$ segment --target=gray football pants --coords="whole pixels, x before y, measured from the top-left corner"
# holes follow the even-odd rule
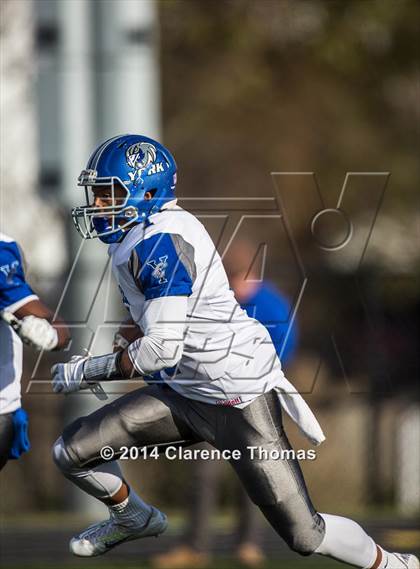
[[[129,393],[85,417],[79,418],[64,430],[63,437],[65,448],[74,468],[91,468],[104,463],[100,456],[100,449],[106,445],[111,446],[118,457],[121,446],[152,447],[157,446],[164,450],[167,446],[178,445],[185,446],[204,441],[219,449],[241,450],[241,459],[230,461],[251,499],[260,509],[271,525],[293,550],[303,555],[311,555],[322,542],[325,531],[324,521],[314,508],[309,497],[299,464],[296,460],[251,459],[248,446],[260,447],[267,451],[292,449],[282,426],[281,406],[274,391],[260,396],[244,409],[207,404],[183,397],[166,385],[150,385]]]

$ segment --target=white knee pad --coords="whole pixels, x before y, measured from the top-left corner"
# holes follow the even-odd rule
[[[62,436],[55,443],[53,447],[53,460],[61,471],[63,475],[75,484],[82,490],[95,497],[102,500],[112,497],[121,488],[122,482],[122,474],[117,462],[115,461],[103,464],[97,467],[89,469],[89,467],[83,468],[78,467],[74,462],[67,451]]]

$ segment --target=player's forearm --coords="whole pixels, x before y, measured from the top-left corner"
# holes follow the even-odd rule
[[[160,335],[147,336],[130,344],[126,351],[132,366],[141,376],[149,375],[167,368],[174,367],[180,361],[183,350],[183,340],[179,337],[181,331],[173,328],[165,330],[165,335],[159,336]],[[123,359],[127,363],[127,356]],[[128,369],[128,362],[125,369]]]
[[[183,350],[183,341],[187,307],[187,297],[183,296],[158,298],[148,301],[142,324],[145,326],[145,335],[133,341],[122,351],[104,356],[93,357],[86,361],[84,372],[87,382],[94,381],[113,380],[148,375],[176,365],[180,361]]]
[[[101,356],[97,356],[87,359],[83,370],[85,381],[88,383],[93,382],[119,380],[152,374],[166,368],[175,366],[181,358],[183,347],[183,341],[166,338],[161,338],[149,336],[145,336],[129,345],[126,349]]]
[[[122,351],[127,348],[129,344],[139,337],[142,336],[142,332],[140,328],[134,321],[131,317],[122,322],[114,337],[113,342],[113,352]]]
[[[84,365],[84,376],[87,383],[91,382],[108,381],[131,378],[139,375],[139,374],[132,364],[128,354],[128,349],[123,349],[110,354],[89,358]]]
[[[120,362],[120,367],[121,373],[124,378],[130,378],[134,377],[139,374],[138,373],[136,369],[134,367],[129,357],[128,353],[128,349],[126,349],[122,352]]]
[[[54,318],[54,313],[39,300],[31,300],[14,312],[14,314],[18,319],[23,320],[29,316],[46,321],[56,334],[56,339],[54,342],[54,347],[48,349],[57,350],[64,349],[68,344],[70,340],[70,333],[65,321],[58,317]]]
[[[51,326],[56,330],[57,334],[57,340],[58,338],[57,344],[54,350],[61,350],[67,347],[69,343],[71,338],[69,330],[64,320],[60,318],[56,318],[54,322],[50,322]]]
[[[182,324],[170,322],[170,324],[155,324],[150,334],[134,341],[126,349],[100,356],[89,357],[75,356],[68,362],[56,364],[52,368],[53,390],[57,393],[69,393],[88,388],[93,384],[105,381],[111,381],[124,379],[142,375],[148,375],[167,367],[171,367],[177,364],[181,357],[183,348],[183,319]]]

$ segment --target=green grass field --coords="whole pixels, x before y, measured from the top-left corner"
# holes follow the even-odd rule
[[[183,527],[181,518],[174,516],[174,523],[161,542],[147,542],[143,545],[128,544],[122,547],[120,552],[115,550],[100,558],[88,559],[75,558],[68,553],[68,538],[88,521],[78,519],[58,517],[43,517],[33,519],[25,518],[25,523],[8,524],[0,544],[0,569],[153,569],[148,559],[158,552],[169,550],[181,535]],[[419,554],[420,530],[414,518],[400,523],[395,521],[371,523],[372,535],[390,551],[408,551]],[[276,547],[277,535],[264,533],[267,553],[273,555],[261,569],[338,569],[347,567],[339,563],[316,555],[305,558],[292,554],[280,541]],[[216,555],[206,569],[245,569],[236,561],[228,557],[229,537],[233,529],[229,518],[218,518],[218,523],[214,525],[214,550]]]
[[[271,560],[264,564],[262,569],[336,569],[343,568],[343,565],[326,559],[321,559],[318,557],[298,560],[294,561],[290,560],[284,561]],[[109,563],[97,564],[80,560],[70,564],[60,564],[60,569],[151,569],[150,565],[144,562],[136,564],[129,564],[119,563],[113,564]],[[221,558],[216,560],[206,569],[245,569],[242,565],[228,559]],[[58,569],[52,565],[30,565],[26,564],[25,566],[16,566],[14,565],[9,567],[3,566],[2,569]]]

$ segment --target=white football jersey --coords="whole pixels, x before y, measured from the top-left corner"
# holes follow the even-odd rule
[[[181,295],[188,296],[187,320],[185,326],[183,355],[178,365],[161,373],[161,377],[172,388],[184,396],[214,404],[244,406],[263,393],[282,383],[284,379],[279,360],[267,329],[255,319],[250,318],[239,305],[229,287],[227,276],[220,257],[207,231],[197,218],[172,202],[165,209],[151,216],[147,223],[140,224],[131,229],[122,242],[110,245],[109,252],[112,259],[112,267],[125,303],[134,321],[144,330],[143,319],[148,306],[153,299]]]

